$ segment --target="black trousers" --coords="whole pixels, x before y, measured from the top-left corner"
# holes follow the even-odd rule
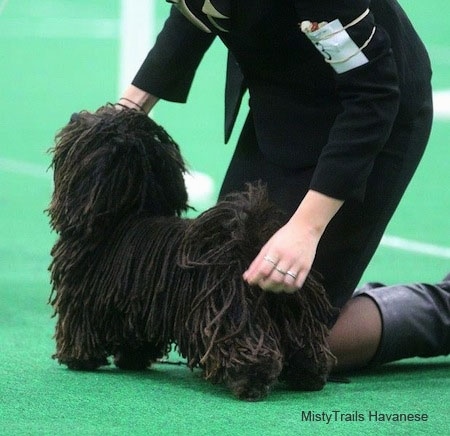
[[[430,97],[414,117],[396,122],[389,139],[384,148],[376,158],[372,172],[367,182],[366,193],[363,201],[347,200],[328,226],[320,241],[313,267],[323,275],[324,283],[332,303],[338,307],[342,307],[352,295],[378,246],[385,230],[401,199],[420,161],[428,141],[432,122],[432,100],[430,91]],[[310,181],[315,167],[292,169],[281,167],[269,161],[259,149],[256,137],[251,112],[245,123],[221,189],[220,197],[230,192],[244,189],[245,183],[260,180],[267,185],[270,199],[287,213],[288,218],[293,214],[308,190]]]

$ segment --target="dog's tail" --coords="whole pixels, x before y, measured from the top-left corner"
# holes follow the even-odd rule
[[[184,181],[185,164],[181,156],[178,146],[168,133],[145,114],[129,109],[117,110],[111,105],[107,105],[92,113],[85,111],[72,115],[70,122],[56,135],[54,147],[51,151],[53,155],[52,165],[54,172],[54,190],[48,212],[53,229],[61,234],[92,239],[101,240],[119,221],[133,213],[146,211],[149,215],[160,216],[179,215],[188,208],[186,187]]]

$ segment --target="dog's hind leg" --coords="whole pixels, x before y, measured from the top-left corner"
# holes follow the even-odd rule
[[[109,365],[106,355],[97,358],[81,359],[72,358],[62,359],[64,360],[58,359],[60,363],[66,364],[67,367],[72,370],[85,371],[93,371],[99,368],[99,367]]]
[[[55,329],[56,352],[52,357],[62,364],[66,365],[69,369],[91,371],[105,365],[109,365],[107,345],[101,324],[91,311],[82,303],[82,299],[73,298],[74,292],[60,292],[52,302],[58,317]]]
[[[67,329],[67,323],[62,322],[60,318],[57,324],[55,337],[56,341],[56,352],[53,356],[60,364],[64,364],[70,369],[74,370],[91,371],[95,370],[102,366],[109,365],[107,358],[107,354],[104,348],[99,346],[97,341],[93,335],[88,335],[84,333],[76,332],[72,329]]]

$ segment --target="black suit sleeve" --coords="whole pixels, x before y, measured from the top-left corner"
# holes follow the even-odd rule
[[[374,28],[375,32],[363,52],[369,62],[340,73],[335,73],[335,87],[343,110],[338,115],[329,133],[328,141],[322,152],[310,188],[336,198],[345,199],[349,197],[363,198],[366,181],[372,169],[375,158],[386,143],[389,137],[398,112],[400,95],[398,74],[388,34],[377,24],[373,14],[369,13],[364,19],[346,30],[349,36],[359,48],[369,39]],[[362,14],[369,5],[368,0],[350,1],[325,0],[325,1],[306,1],[298,2],[297,12],[301,20],[306,20],[318,22],[339,19],[344,26]]]
[[[177,102],[185,102],[187,98],[197,68],[207,50],[213,41],[214,35],[200,30],[187,20],[176,8],[172,6],[170,14],[152,49],[149,53],[132,82],[132,84],[162,99]]]

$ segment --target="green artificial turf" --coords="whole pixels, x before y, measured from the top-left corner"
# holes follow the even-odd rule
[[[446,357],[407,360],[349,376],[350,383],[328,383],[323,391],[310,393],[290,392],[277,384],[266,401],[255,403],[241,402],[233,398],[225,387],[209,385],[198,371],[191,372],[185,366],[162,364],[142,373],[128,373],[109,367],[93,373],[72,372],[52,361],[54,320],[47,302],[50,292],[48,265],[55,236],[51,234],[45,212],[52,190],[51,173],[46,171],[50,161],[46,151],[52,144],[54,133],[68,120],[71,113],[83,109],[92,109],[117,98],[120,1],[106,1],[21,0],[0,3],[1,102],[0,135],[0,435],[292,435],[450,435],[450,359]],[[232,152],[234,140],[227,146],[222,145],[223,85],[224,50],[214,44],[199,72],[187,106],[161,103],[154,116],[180,143],[190,166],[213,177],[215,194]],[[435,124],[429,148],[413,181],[388,230],[391,234],[444,247],[450,247],[449,215],[450,211],[448,141],[450,133],[450,120],[438,119]],[[449,269],[449,258],[380,246],[363,279],[386,282],[439,280]],[[450,89],[448,0],[422,2],[403,0],[404,4],[428,45],[434,66],[434,82],[438,90]],[[168,7],[165,2],[157,1],[157,23],[161,26]],[[400,414],[411,414],[420,421],[403,422],[393,421]],[[173,353],[170,359],[175,362],[179,359]]]

